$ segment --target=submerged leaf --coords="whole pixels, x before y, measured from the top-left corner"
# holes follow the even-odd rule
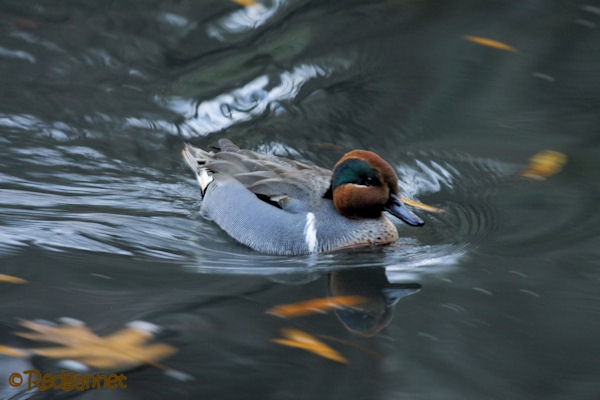
[[[280,317],[295,317],[309,315],[317,313],[323,313],[336,308],[345,307],[350,307],[364,302],[367,300],[360,296],[336,296],[334,297],[319,298],[288,304],[278,305],[267,310],[267,313]]]
[[[402,202],[410,206],[426,211],[434,213],[441,213],[445,212],[445,210],[432,206],[407,198],[403,196],[401,196],[401,198]]]
[[[27,283],[27,281],[21,278],[20,278],[13,276],[4,274],[0,274],[0,282],[4,282],[8,283],[19,284]]]
[[[30,353],[24,349],[20,349],[7,346],[3,345],[0,345],[0,354],[1,354],[13,357],[22,358],[29,357]]]
[[[34,341],[57,343],[67,345],[72,345],[80,343],[88,342],[97,338],[97,336],[83,324],[71,321],[63,323],[60,327],[32,321],[25,320],[20,323],[25,328],[29,329],[34,332],[16,332],[15,335]]]
[[[529,178],[541,180],[560,172],[566,163],[568,158],[565,154],[556,151],[546,150],[548,151],[543,151],[536,154],[530,158],[528,166],[520,172],[520,175]]]
[[[307,333],[296,329],[289,328],[285,328],[280,331],[285,338],[271,339],[274,342],[285,346],[299,348],[313,353],[321,357],[341,363],[348,363],[347,359],[338,352],[326,344]]]
[[[148,344],[147,342],[154,337],[152,331],[144,328],[143,324],[132,324],[127,328],[104,337],[100,337],[88,328],[82,322],[70,319],[64,319],[61,325],[55,326],[33,321],[22,321],[21,325],[31,332],[17,332],[16,335],[36,342],[47,342],[62,345],[57,347],[52,347],[28,349],[30,353],[48,358],[73,360],[93,368],[104,369],[119,369],[130,368],[148,364],[163,369],[170,369],[156,362],[173,354],[178,350],[174,346],[161,343]],[[13,351],[18,349],[6,348],[4,352]]]
[[[518,49],[506,44],[492,39],[474,36],[468,35],[463,36],[465,39],[474,43],[493,48],[501,50],[514,52],[518,52]]]

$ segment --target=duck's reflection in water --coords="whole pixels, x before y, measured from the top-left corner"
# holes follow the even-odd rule
[[[346,329],[355,334],[368,337],[376,335],[392,321],[394,307],[400,299],[417,292],[421,289],[421,285],[415,282],[399,283],[390,283],[386,276],[384,268],[356,268],[345,270],[330,272],[328,283],[328,296],[361,296],[365,301],[351,307],[336,308],[335,314]]]

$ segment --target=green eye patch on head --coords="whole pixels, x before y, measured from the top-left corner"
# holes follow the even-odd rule
[[[354,184],[366,186],[381,186],[381,180],[379,172],[365,160],[350,158],[337,165],[332,178],[332,189],[344,184]]]

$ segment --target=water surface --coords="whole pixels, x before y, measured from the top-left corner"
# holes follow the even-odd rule
[[[21,347],[31,344],[15,336],[20,319],[76,318],[101,335],[117,331],[131,321],[144,320],[163,328],[157,339],[179,348],[177,354],[160,362],[189,376],[185,381],[150,366],[127,370],[127,390],[69,394],[78,398],[353,399],[598,399],[599,393],[600,280],[598,235],[600,90],[600,5],[582,2],[363,2],[262,1],[248,7],[229,1],[135,1],[92,4],[88,2],[4,1],[0,8],[0,273],[27,279],[23,286],[0,282],[0,344]],[[244,147],[331,167],[344,152],[357,147],[376,151],[397,169],[404,195],[446,210],[442,215],[419,211],[427,226],[417,230],[398,223],[402,240],[390,247],[303,257],[263,256],[237,244],[199,214],[199,188],[179,155],[185,141],[207,148],[224,136]],[[329,313],[283,320],[265,312],[273,306],[336,294],[357,292],[373,296],[375,312]],[[9,387],[5,375],[33,367],[46,371],[60,371],[55,361],[38,357],[27,361],[0,355],[0,398],[68,398],[67,393],[18,391]],[[346,365],[270,341],[290,326],[324,339],[349,360]],[[540,182],[518,176],[530,156],[546,148],[562,152],[570,158],[563,172]],[[519,51],[505,51],[464,40],[467,34],[507,43]]]

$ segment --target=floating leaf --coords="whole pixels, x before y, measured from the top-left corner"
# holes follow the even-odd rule
[[[10,347],[8,346],[0,345],[0,354],[1,354],[13,357],[22,358],[28,357],[31,355],[27,350]]]
[[[520,175],[529,178],[541,180],[560,172],[566,163],[568,158],[565,154],[556,151],[546,150],[548,151],[543,151],[536,154],[530,158],[528,166],[520,172]]]
[[[406,204],[413,207],[426,211],[434,213],[441,213],[445,212],[445,210],[432,206],[423,203],[401,196],[401,200]]]
[[[255,1],[251,0],[231,0],[235,3],[239,5],[246,6],[256,6],[257,4]]]
[[[341,363],[348,363],[347,359],[338,352],[326,344],[307,333],[296,329],[288,328],[283,328],[281,331],[283,338],[275,339],[270,339],[274,342],[286,346],[298,348],[311,352],[321,357]]]
[[[317,313],[323,313],[336,308],[345,307],[350,307],[364,302],[367,300],[360,296],[336,296],[334,297],[319,298],[288,304],[278,305],[267,310],[267,313],[280,317],[295,317],[309,315]]]
[[[0,274],[0,282],[4,282],[16,284],[20,284],[27,283],[27,281],[21,278],[20,278],[13,276],[4,274]]]
[[[514,52],[518,52],[518,49],[506,44],[492,39],[474,36],[466,35],[465,34],[464,38],[469,41],[485,46],[490,47],[501,50]]]
[[[15,335],[34,341],[38,341],[71,345],[82,342],[86,342],[97,338],[98,337],[81,322],[69,319],[65,321],[60,327],[38,322],[25,320],[20,322],[22,326],[34,332],[16,332]]]
[[[88,328],[83,322],[72,319],[63,319],[61,324],[56,326],[38,322],[25,320],[21,322],[22,326],[30,330],[30,332],[15,332],[16,335],[33,341],[53,343],[63,345],[58,347],[35,348],[23,350],[4,346],[0,346],[0,353],[20,357],[30,354],[51,358],[74,360],[92,368],[103,369],[123,369],[136,367],[146,364],[167,370],[172,370],[156,362],[173,354],[177,351],[176,347],[161,343],[148,344],[147,342],[154,337],[152,330],[147,328],[154,325],[146,323],[131,323],[127,328],[101,338]]]

